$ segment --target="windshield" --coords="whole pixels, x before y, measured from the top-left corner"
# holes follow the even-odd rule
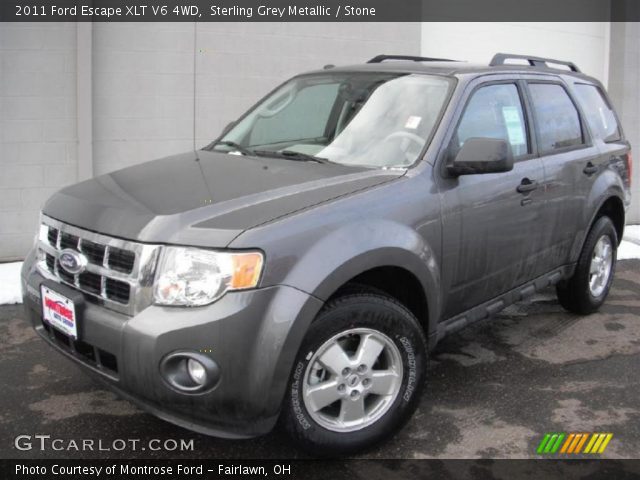
[[[297,77],[286,83],[265,99],[210,148],[231,153],[282,156],[294,159],[323,159],[340,164],[379,167],[408,167],[416,161],[435,127],[448,95],[450,83],[447,79],[435,76],[379,73],[333,73]]]

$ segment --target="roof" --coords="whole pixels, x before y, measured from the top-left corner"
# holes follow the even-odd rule
[[[538,57],[529,57],[520,55],[496,54],[490,65],[461,61],[436,59],[432,60],[426,59],[422,60],[421,57],[383,56],[374,57],[369,63],[341,66],[328,66],[322,71],[343,72],[378,72],[401,73],[416,73],[452,76],[467,74],[502,73],[544,73],[570,75],[582,78],[592,79],[581,73],[573,63],[549,59],[542,59]],[[531,65],[506,63],[502,63],[506,59],[511,58],[523,60],[531,59]],[[568,68],[555,68],[551,65],[565,65]],[[404,58],[414,58],[417,60],[393,59],[393,57]],[[550,65],[543,62],[548,61]]]

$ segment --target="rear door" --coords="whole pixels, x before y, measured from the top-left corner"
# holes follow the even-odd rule
[[[536,249],[540,248],[540,222],[544,201],[541,187],[544,177],[541,160],[534,157],[529,126],[530,122],[524,104],[520,82],[512,77],[494,75],[473,80],[467,87],[462,109],[457,115],[440,157],[437,177],[442,203],[443,240],[442,281],[445,294],[443,319],[449,318],[509,290],[533,277],[538,268],[536,260]],[[509,142],[515,157],[514,169],[509,172],[450,177],[446,172],[446,166],[453,158],[466,139],[474,137],[500,138]]]
[[[528,99],[536,128],[536,142],[545,173],[544,187],[546,202],[540,225],[543,231],[542,248],[539,258],[542,269],[547,271],[570,262],[573,251],[581,245],[582,231],[585,227],[582,214],[588,193],[591,188],[595,173],[602,160],[600,150],[592,141],[578,105],[568,86],[559,76],[535,76],[531,75],[526,80]]]
[[[575,79],[572,85],[578,103],[582,110],[592,138],[600,153],[597,162],[592,162],[594,166],[586,165],[577,187],[578,194],[585,199],[582,209],[582,228],[586,230],[589,226],[594,211],[599,205],[593,205],[588,196],[593,192],[593,185],[597,180],[598,176],[609,170],[615,172],[625,180],[628,187],[630,179],[627,170],[627,157],[630,153],[629,142],[625,140],[617,118],[609,101],[602,87],[594,83],[588,83],[580,79]]]

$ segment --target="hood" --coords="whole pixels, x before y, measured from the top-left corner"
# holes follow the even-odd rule
[[[204,151],[199,151],[169,157],[141,164],[104,175],[64,188],[49,199],[42,212],[61,221],[78,227],[113,236],[150,243],[168,243],[199,246],[224,247],[245,230],[332,199],[386,182],[403,175],[405,171],[374,170],[366,168],[298,161],[276,158],[242,156]]]

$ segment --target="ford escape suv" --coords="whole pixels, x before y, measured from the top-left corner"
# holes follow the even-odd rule
[[[274,90],[203,149],[130,167],[70,186],[53,195],[43,208],[39,232],[22,270],[24,301],[29,320],[42,339],[124,397],[165,420],[205,434],[236,438],[261,435],[279,424],[301,445],[316,454],[346,454],[371,446],[396,432],[416,409],[424,384],[428,351],[446,335],[554,284],[563,307],[583,315],[596,311],[607,298],[630,199],[631,150],[602,85],[569,62],[498,53],[488,67],[417,57],[381,55],[362,65],[324,69],[296,76]]]

